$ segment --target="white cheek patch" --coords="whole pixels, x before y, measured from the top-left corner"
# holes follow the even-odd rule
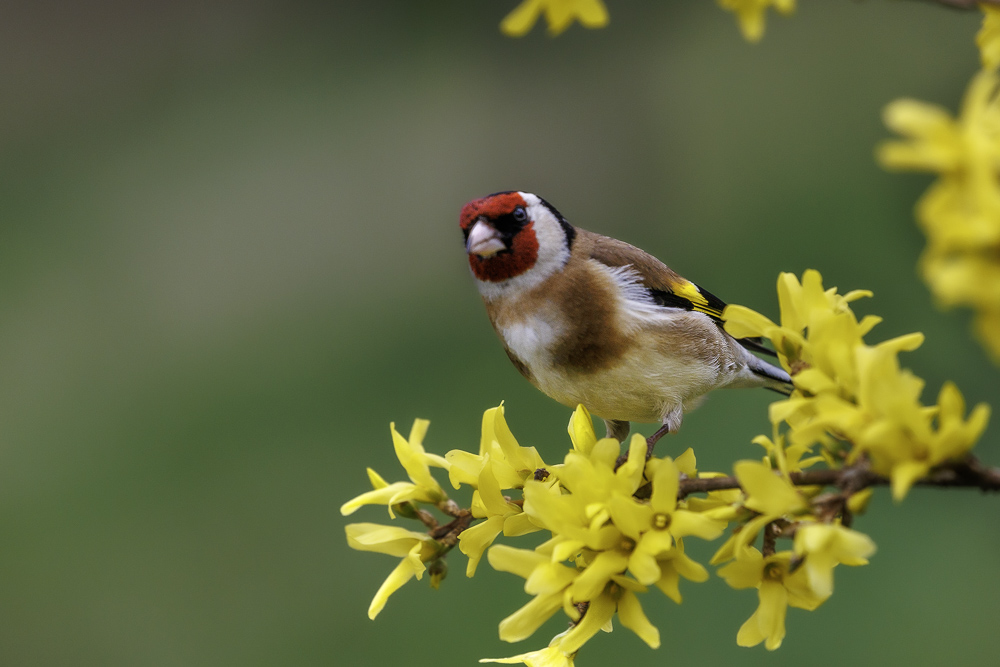
[[[519,193],[527,205],[528,218],[533,221],[533,229],[538,242],[538,255],[534,266],[521,274],[500,282],[489,282],[477,280],[477,285],[482,296],[488,300],[493,300],[508,295],[532,289],[557,272],[566,264],[570,256],[570,250],[567,245],[565,230],[548,208],[532,193]]]
[[[527,210],[529,217],[534,223],[534,229],[539,245],[538,258],[532,270],[548,276],[562,268],[568,260],[570,255],[570,250],[567,244],[566,233],[563,227],[556,218],[537,196],[529,193],[520,193],[527,204]]]

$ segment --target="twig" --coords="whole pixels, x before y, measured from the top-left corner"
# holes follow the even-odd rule
[[[790,481],[797,486],[834,486],[838,491],[815,496],[811,501],[822,521],[829,522],[839,516],[843,525],[849,527],[853,517],[846,504],[852,495],[869,487],[890,485],[892,480],[872,471],[868,460],[862,457],[853,464],[839,469],[810,470],[790,473]],[[971,455],[964,459],[937,467],[915,483],[920,486],[978,488],[984,492],[1000,492],[1000,468],[986,467]],[[470,510],[461,508],[451,500],[437,506],[454,520],[441,526],[426,510],[416,509],[409,515],[420,520],[428,529],[428,534],[443,546],[438,558],[443,556],[458,544],[459,535],[471,525],[474,519]],[[690,478],[682,474],[679,481],[678,500],[694,493],[740,489],[741,485],[736,477]],[[777,537],[793,537],[796,525],[780,519],[765,525],[762,548],[765,556],[774,553]],[[648,499],[651,494],[651,482],[638,489],[634,495],[638,499]],[[523,508],[523,500],[507,500]]]
[[[931,470],[929,474],[916,482],[917,485],[940,487],[966,487],[995,492],[1000,491],[1000,469],[983,466],[978,460],[971,456],[966,459]],[[836,486],[849,494],[874,486],[885,486],[891,483],[890,479],[871,471],[866,461],[860,461],[854,465],[839,469],[813,470],[789,473],[790,482],[797,486]],[[682,499],[690,494],[721,490],[729,490],[742,488],[735,477],[718,477],[680,480],[678,498]]]
[[[458,541],[458,537],[464,530],[468,528],[473,519],[471,511],[466,509],[460,509],[456,514],[454,520],[447,524],[428,531],[430,536],[446,547],[446,551],[454,547]]]
[[[962,10],[970,10],[976,8],[978,4],[1000,5],[1000,0],[929,0],[929,1],[944,5],[950,8]]]
[[[761,554],[766,558],[773,555],[776,550],[776,540],[780,531],[775,520],[765,526],[763,533],[763,537]]]
[[[427,510],[416,508],[414,510],[415,515],[428,529],[430,531],[436,530],[439,525],[436,519]]]

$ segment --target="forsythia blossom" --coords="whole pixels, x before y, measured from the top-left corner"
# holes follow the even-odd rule
[[[853,566],[868,564],[867,558],[875,552],[875,545],[868,536],[838,524],[806,523],[798,527],[794,540],[794,553],[806,575],[809,589],[824,599],[833,593],[832,570],[838,564]]]
[[[885,142],[878,150],[879,161],[887,168],[937,172],[940,176],[918,202],[916,210],[917,218],[927,237],[928,244],[920,260],[920,271],[938,302],[944,306],[967,305],[975,310],[975,331],[995,360],[1000,361],[1000,105],[996,94],[1000,79],[994,71],[982,71],[973,79],[965,96],[960,116],[955,118],[938,106],[907,99],[897,100],[886,107],[884,117],[887,126],[904,136],[905,140]],[[980,37],[984,62],[1000,60],[1000,10],[988,8],[987,20]]]
[[[788,15],[795,11],[796,0],[718,0],[718,4],[724,9],[734,12],[737,16],[740,29],[745,39],[750,42],[757,42],[762,38],[765,28],[765,16],[767,8],[772,7],[782,14]]]
[[[745,555],[747,549],[765,527],[775,521],[792,521],[805,514],[810,506],[804,497],[785,477],[778,474],[766,463],[750,461],[741,461],[734,466],[734,472],[746,496],[741,502],[745,508],[759,513],[751,518],[720,547],[710,561],[714,565]]]
[[[404,439],[395,428],[395,423],[391,424],[390,428],[397,457],[412,481],[388,484],[373,470],[369,468],[368,473],[373,490],[359,496],[344,504],[341,508],[342,514],[349,515],[365,504],[384,504],[388,506],[390,517],[394,516],[393,506],[412,501],[435,503],[447,499],[446,494],[430,473],[430,466],[449,468],[448,462],[439,456],[428,454],[421,445],[429,424],[427,420],[417,420],[414,423],[408,439]]]
[[[856,438],[851,456],[866,451],[875,466],[889,465],[895,481],[897,465],[926,471],[940,453],[961,454],[982,428],[977,416],[967,420],[958,390],[946,385],[934,416],[893,383],[893,378],[912,388],[913,378],[892,365],[871,370],[873,350],[860,339],[871,323],[858,323],[846,303],[860,294],[841,295],[822,288],[819,275],[808,271],[801,284],[788,274],[781,277],[782,326],[738,306],[727,312],[730,328],[772,338],[786,364],[796,368],[796,393],[772,407],[772,418],[790,423],[789,431],[754,439],[767,452],[762,460],[736,462],[733,476],[700,471],[690,448],[675,459],[648,457],[645,439],[635,434],[624,448],[616,439],[596,437],[591,416],[582,405],[573,414],[568,429],[572,445],[561,464],[547,465],[533,447],[520,446],[507,426],[502,405],[484,412],[478,453],[454,449],[442,457],[427,453],[422,444],[428,423],[417,419],[408,439],[391,429],[396,454],[412,481],[389,483],[369,469],[373,489],[344,504],[342,512],[349,515],[365,504],[387,504],[396,518],[420,520],[426,533],[366,522],[346,526],[349,547],[383,553],[401,559],[370,602],[369,615],[373,619],[401,585],[428,572],[435,588],[445,574],[443,559],[457,545],[468,557],[467,576],[473,576],[484,553],[493,569],[519,575],[530,600],[499,623],[499,637],[508,642],[524,641],[561,610],[571,627],[551,639],[545,648],[482,662],[521,663],[536,667],[572,667],[579,649],[601,631],[611,632],[614,618],[652,648],[660,647],[660,632],[645,614],[639,598],[653,587],[680,604],[679,580],[706,581],[709,571],[685,553],[685,539],[713,540],[733,528],[710,562],[733,588],[756,588],[759,606],[736,633],[739,645],[778,648],[784,638],[787,607],[814,609],[832,595],[835,566],[865,564],[875,548],[870,538],[842,524],[865,504],[870,493],[820,494],[820,487],[796,486],[793,479],[818,462],[843,465],[829,454],[810,455],[814,443]],[[471,487],[471,506],[464,510],[447,497],[430,472],[435,467],[446,470],[454,488]],[[492,544],[500,534],[510,538],[545,530],[548,538],[533,549]],[[910,345],[907,337],[883,345],[892,355]],[[792,548],[779,551],[774,545],[778,538],[793,539]],[[868,387],[871,373],[891,387]],[[441,526],[431,510],[452,520]]]
[[[980,50],[982,65],[984,69],[993,69],[1000,65],[1000,6],[984,3],[979,5],[984,13],[984,20],[981,28],[976,37],[976,42]]]
[[[391,594],[412,578],[444,571],[442,559],[456,543],[469,558],[467,576],[472,576],[485,550],[494,569],[520,575],[531,600],[500,623],[500,638],[514,642],[528,638],[546,621],[561,610],[572,626],[552,639],[547,647],[510,657],[483,661],[555,667],[571,667],[580,648],[601,630],[610,632],[614,618],[654,649],[660,645],[660,632],[645,615],[639,597],[652,586],[680,604],[679,580],[706,581],[708,570],[685,554],[684,539],[715,540],[733,521],[739,525],[712,562],[734,561],[719,572],[735,585],[759,587],[762,606],[739,635],[739,642],[749,644],[754,637],[783,635],[783,622],[774,625],[775,613],[784,619],[784,608],[773,601],[811,608],[830,595],[829,571],[836,563],[850,560],[845,541],[819,535],[796,547],[794,558],[810,560],[817,544],[830,553],[794,576],[778,577],[780,563],[791,563],[791,555],[761,556],[751,544],[767,524],[775,522],[815,521],[808,499],[766,463],[749,461],[736,464],[736,475],[743,488],[710,492],[707,497],[682,498],[681,480],[718,478],[720,473],[699,473],[691,449],[676,458],[646,458],[646,441],[639,435],[633,436],[623,457],[619,441],[595,436],[591,415],[580,405],[567,427],[573,445],[560,465],[546,465],[534,448],[520,446],[507,426],[502,405],[484,412],[478,453],[452,449],[444,458],[426,453],[422,444],[428,422],[417,420],[408,440],[391,428],[396,454],[412,481],[389,483],[369,469],[372,490],[344,504],[342,512],[349,515],[365,504],[385,504],[402,518],[418,518],[431,528],[427,534],[379,524],[352,524],[346,527],[349,546],[402,558],[372,600],[368,615],[375,618]],[[474,490],[470,510],[458,510],[430,474],[431,466],[446,470],[454,487],[469,486]],[[542,529],[551,537],[533,550],[491,544],[500,533],[513,537]],[[758,439],[772,457],[781,454],[785,467],[799,470],[804,460],[776,434],[775,439]],[[454,518],[452,524],[438,525],[421,506],[427,505]],[[521,499],[504,494],[520,491]]]
[[[654,649],[660,645],[659,631],[646,618],[637,596],[653,584],[679,602],[677,583],[680,576],[702,582],[707,576],[705,569],[684,554],[682,538],[689,535],[713,540],[727,526],[724,520],[688,510],[677,498],[681,468],[670,458],[645,462],[646,445],[642,436],[632,436],[625,461],[619,462],[620,445],[615,439],[597,439],[589,415],[580,405],[569,426],[574,445],[561,466],[551,468],[545,479],[526,481],[524,488],[524,510],[535,523],[549,531],[553,537],[532,551],[496,545],[488,552],[491,565],[496,569],[517,574],[525,579],[525,591],[535,597],[500,624],[500,638],[511,642],[525,639],[561,608],[569,617],[574,627],[552,640],[548,648],[518,657],[538,663],[544,655],[546,659],[571,660],[573,655],[617,614],[619,621]],[[650,485],[649,500],[639,500],[634,496],[645,479]],[[683,465],[693,474],[693,455],[685,455]]]
[[[437,543],[426,534],[406,530],[396,527],[362,523],[347,525],[346,532],[349,546],[358,550],[373,551],[403,558],[401,562],[390,574],[378,590],[371,603],[368,612],[369,618],[374,619],[383,608],[389,597],[412,577],[421,578],[426,568],[425,563],[435,557],[439,551]]]
[[[585,28],[600,28],[606,26],[609,20],[608,12],[602,0],[525,0],[501,21],[501,31],[508,36],[519,37],[528,33],[535,24],[540,16],[544,14],[550,35],[555,36],[567,29],[574,21],[579,21]]]
[[[397,457],[412,481],[389,484],[372,469],[367,470],[373,490],[362,494],[344,504],[341,508],[342,515],[350,515],[365,504],[386,504],[391,517],[395,517],[393,506],[407,513],[412,512],[414,502],[437,504],[447,500],[447,496],[430,472],[430,466],[448,468],[449,464],[441,457],[427,453],[421,445],[429,424],[428,420],[415,420],[408,439],[404,439],[391,423],[390,429]],[[382,610],[390,595],[415,576],[420,579],[426,569],[425,563],[435,558],[441,552],[441,545],[427,535],[390,526],[362,523],[345,526],[350,547],[360,550],[378,552],[404,558],[378,590],[369,608],[369,615],[372,619]]]
[[[727,557],[731,562],[719,569],[718,574],[734,588],[757,588],[759,603],[758,608],[739,630],[736,642],[741,646],[754,646],[764,641],[767,650],[775,650],[780,646],[785,635],[785,619],[788,605],[812,611],[832,595],[832,570],[837,564],[863,565],[875,549],[874,543],[865,535],[840,526],[807,521],[797,525],[794,551],[784,551],[765,556],[755,548],[746,544],[745,537]],[[790,510],[797,505],[786,500],[782,510]],[[779,495],[786,495],[788,491],[781,491]]]
[[[512,37],[523,37],[532,29],[540,17],[544,15],[550,36],[558,36],[575,21],[587,28],[603,28],[609,23],[609,14],[602,0],[525,0],[503,19],[500,26],[503,33]],[[796,6],[796,0],[717,0],[721,7],[736,14],[741,32],[748,42],[757,42],[762,38],[765,28],[765,17],[768,7],[786,15],[793,13]]]
[[[757,588],[759,603],[756,610],[740,629],[737,636],[737,643],[741,646],[755,646],[763,641],[768,651],[779,648],[785,636],[785,619],[788,606],[812,610],[819,606],[826,598],[809,589],[805,573],[792,567],[792,553],[788,551],[779,552],[766,557],[754,547],[746,547],[738,553],[733,561],[720,569],[718,573],[733,588]]]
[[[820,274],[811,270],[805,272],[801,282],[792,274],[781,274],[778,284],[781,326],[743,306],[729,306],[725,313],[727,331],[737,337],[763,336],[771,339],[784,365],[791,370],[796,390],[788,399],[772,404],[770,411],[772,423],[787,422],[791,444],[808,448],[818,442],[832,447],[838,440],[853,443],[852,460],[863,454],[869,456],[875,472],[891,477],[894,497],[898,500],[904,497],[911,485],[937,465],[964,455],[976,443],[988,421],[989,407],[979,404],[966,419],[962,393],[950,382],[942,388],[937,405],[929,409],[919,403],[924,381],[899,367],[898,352],[917,348],[923,341],[922,334],[909,334],[871,346],[862,339],[880,319],[870,316],[858,321],[848,303],[871,293],[856,291],[842,296],[833,288],[824,291]]]
[[[469,557],[467,575],[472,577],[485,550],[501,532],[508,536],[517,536],[539,530],[519,506],[511,502],[501,492],[505,490],[522,488],[526,479],[530,479],[537,470],[544,469],[545,465],[535,449],[520,447],[506,424],[502,405],[484,413],[479,454],[474,455],[461,450],[451,450],[445,458],[451,464],[450,475],[453,486],[457,489],[463,482],[475,488],[472,504],[472,513],[475,518],[486,518],[483,522],[461,533],[459,540],[460,550]]]

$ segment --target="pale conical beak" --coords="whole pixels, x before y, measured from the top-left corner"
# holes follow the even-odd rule
[[[482,220],[478,220],[474,225],[470,231],[467,239],[466,248],[468,254],[474,254],[483,258],[488,258],[505,249],[506,247],[500,237],[499,233],[490,225]]]

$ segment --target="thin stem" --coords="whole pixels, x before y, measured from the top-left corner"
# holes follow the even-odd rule
[[[1000,5],[1000,0],[929,0],[929,1],[944,5],[950,8],[964,10],[968,10],[976,8],[978,4]]]
[[[766,558],[774,554],[776,550],[776,540],[780,531],[777,522],[770,522],[765,527],[763,533],[763,540],[761,554]]]
[[[976,458],[970,456],[964,460],[941,466],[930,471],[928,475],[915,483],[921,486],[944,487],[966,487],[995,492],[1000,491],[1000,469],[983,466]],[[891,480],[870,470],[867,461],[860,461],[854,465],[839,469],[813,470],[789,473],[790,482],[797,486],[836,486],[849,495],[869,487],[890,485]],[[742,488],[735,476],[699,479],[681,479],[677,496],[682,499],[689,494]]]
[[[449,550],[457,544],[459,535],[470,526],[473,519],[471,511],[462,509],[457,512],[455,519],[449,523],[438,527],[429,531],[429,535],[443,545]]]
[[[419,519],[428,529],[430,531],[436,530],[439,525],[436,519],[427,510],[416,508],[414,511],[417,519]]]

